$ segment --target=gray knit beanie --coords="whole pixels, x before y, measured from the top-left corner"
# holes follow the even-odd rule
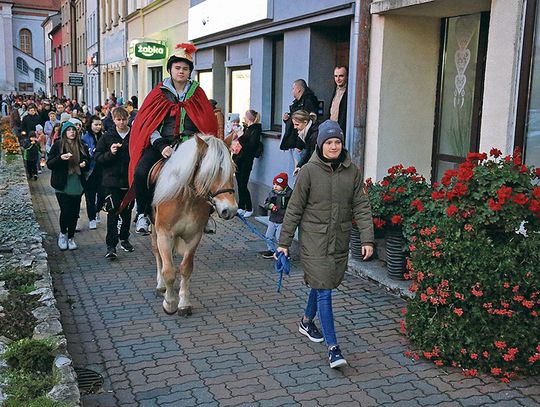
[[[329,139],[333,138],[337,138],[343,142],[344,140],[344,136],[339,124],[335,121],[327,120],[321,124],[318,130],[317,145],[321,150],[323,144]]]

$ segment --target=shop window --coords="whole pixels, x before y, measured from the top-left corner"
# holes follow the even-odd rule
[[[35,81],[42,83],[45,83],[45,75],[43,70],[39,68],[36,68],[34,71],[35,77]]]
[[[246,111],[250,109],[250,68],[236,68],[231,70],[230,75],[230,113],[239,113],[241,119]]]
[[[440,68],[439,75],[439,83],[433,153],[433,180],[439,180],[447,169],[456,167],[459,163],[463,162],[469,151],[478,151],[480,132],[481,110],[489,18],[489,13],[479,13],[470,15],[442,19]]]
[[[152,89],[160,83],[163,79],[163,70],[161,66],[157,67],[151,67],[149,68],[150,72],[150,81],[151,79],[150,85],[150,89]]]
[[[197,80],[209,99],[213,98],[213,74],[211,70],[209,71],[199,71],[197,75]]]
[[[29,55],[32,55],[32,35],[29,29],[21,29],[19,33],[19,39],[20,49],[24,52]]]
[[[273,45],[273,56],[272,79],[272,117],[271,126],[273,131],[281,131],[282,125],[282,118],[283,110],[282,106],[283,92],[283,56],[284,42],[282,37],[274,40]]]
[[[33,83],[29,83],[19,82],[19,91],[24,92],[34,92]]]
[[[540,8],[535,1],[528,1],[525,22],[523,52],[521,75],[519,87],[519,99],[517,112],[515,146],[522,148],[524,160],[525,164],[540,167],[540,61],[538,60],[540,57]]]
[[[27,74],[28,74],[28,65],[26,61],[22,58],[21,57],[17,57],[16,61],[17,69],[21,72]]]

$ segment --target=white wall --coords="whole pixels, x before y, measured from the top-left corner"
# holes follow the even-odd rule
[[[431,170],[434,114],[436,95],[438,60],[439,56],[440,20],[435,18],[388,15],[384,16],[372,15],[372,22],[368,98],[367,128],[366,132],[365,177],[371,177],[378,180],[385,176],[389,167],[400,163],[406,166],[414,165],[421,174],[429,178]]]
[[[519,77],[519,67],[521,59],[522,23],[524,4],[524,0],[492,0],[484,89],[484,95],[480,142],[480,151],[489,151],[491,147],[496,147],[507,153],[512,153],[514,139],[517,90]]]

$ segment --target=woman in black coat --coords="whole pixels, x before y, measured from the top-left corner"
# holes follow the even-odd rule
[[[55,189],[56,195],[60,208],[60,233],[58,239],[58,245],[61,250],[76,250],[77,246],[74,240],[74,236],[85,182],[84,174],[87,170],[89,166],[89,157],[87,149],[83,142],[81,141],[80,136],[74,124],[68,121],[63,123],[61,130],[61,136],[53,145],[48,155],[47,166],[51,171],[51,186]]]
[[[300,168],[309,161],[316,147],[316,143],[318,135],[318,130],[317,115],[314,113],[310,113],[304,110],[299,110],[294,112],[291,117],[293,125],[298,134],[297,149],[300,149],[300,157],[297,163],[293,175],[296,176]]]
[[[241,146],[240,152],[233,154],[233,159],[236,164],[236,177],[238,186],[239,200],[238,205],[239,209],[238,212],[247,218],[253,214],[253,208],[250,193],[248,189],[248,184],[250,175],[255,157],[256,152],[261,141],[262,129],[260,121],[260,114],[253,110],[248,110],[245,114],[244,120],[246,127],[242,136],[238,140]]]

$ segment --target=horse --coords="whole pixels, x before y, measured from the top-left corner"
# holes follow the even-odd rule
[[[235,169],[230,152],[232,137],[222,140],[212,136],[197,134],[180,144],[166,161],[157,179],[153,200],[152,250],[156,260],[157,272],[157,293],[163,294],[163,310],[170,315],[177,313],[181,316],[188,316],[193,313],[189,295],[189,285],[193,267],[194,257],[213,207],[221,219],[229,220],[235,217],[238,207],[235,197],[233,176]],[[183,258],[179,268],[180,280],[179,292],[175,292],[177,274],[174,267],[173,258],[174,253],[182,254]]]

